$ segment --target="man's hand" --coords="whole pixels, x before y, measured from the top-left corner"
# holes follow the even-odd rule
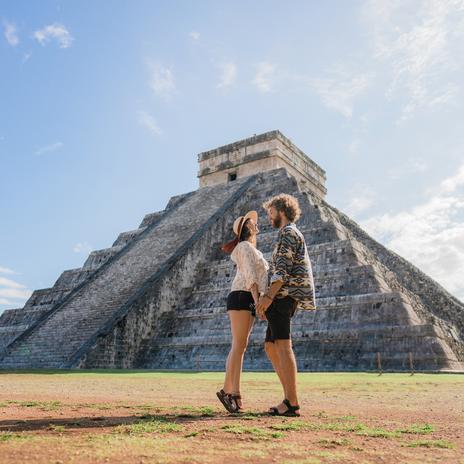
[[[265,296],[261,296],[258,301],[258,302],[256,306],[256,312],[259,317],[262,320],[266,320],[265,313],[269,307],[271,305],[272,301],[269,297]]]

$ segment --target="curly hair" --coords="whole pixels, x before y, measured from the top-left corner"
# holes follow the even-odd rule
[[[282,193],[271,198],[263,203],[264,210],[267,210],[273,207],[278,211],[282,211],[285,215],[289,221],[294,222],[298,220],[301,215],[301,210],[297,198],[291,195]]]

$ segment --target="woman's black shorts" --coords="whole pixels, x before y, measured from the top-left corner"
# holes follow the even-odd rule
[[[251,312],[252,316],[256,316],[256,311],[252,293],[248,291],[238,290],[229,292],[227,299],[227,310],[247,310]]]

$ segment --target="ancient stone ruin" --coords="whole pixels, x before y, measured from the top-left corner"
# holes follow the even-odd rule
[[[293,344],[300,371],[369,370],[464,371],[464,304],[405,259],[379,244],[347,216],[326,202],[325,171],[277,130],[252,137],[199,154],[199,189],[170,198],[163,211],[147,214],[137,229],[121,233],[109,248],[92,251],[82,267],[64,271],[51,288],[35,290],[23,308],[6,310],[0,317],[0,368],[126,368],[223,370],[230,345],[230,328],[225,303],[235,271],[233,262],[218,247],[232,236],[231,228],[235,217],[255,208],[261,216],[258,247],[268,259],[278,231],[270,226],[262,207],[263,200],[279,193],[290,193],[299,199],[303,214],[297,224],[305,236],[315,276],[317,311],[298,311],[292,322]],[[243,364],[245,369],[268,370],[273,369],[262,348],[266,323],[257,318]]]

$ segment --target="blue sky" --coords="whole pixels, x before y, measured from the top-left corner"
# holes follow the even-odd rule
[[[328,201],[360,223],[371,235],[423,269],[459,298],[464,299],[464,146],[463,113],[464,1],[229,1],[141,1],[17,2],[0,0],[0,310],[22,306],[33,290],[52,286],[63,270],[82,266],[90,251],[110,246],[120,232],[137,228],[144,215],[164,208],[170,196],[197,189],[197,153],[256,133],[279,129],[327,171]]]

